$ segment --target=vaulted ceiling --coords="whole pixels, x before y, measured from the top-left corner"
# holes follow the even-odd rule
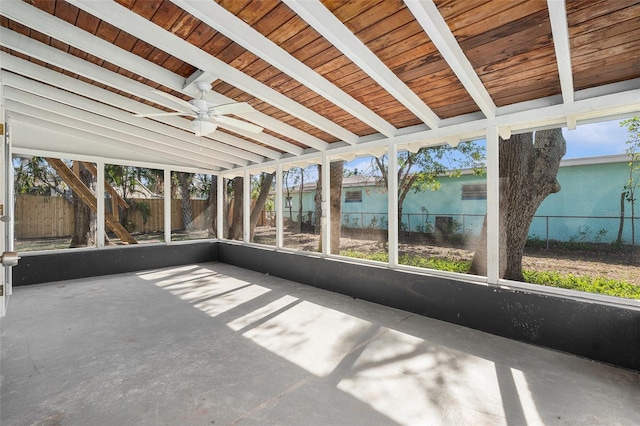
[[[640,112],[640,0],[555,0],[404,0],[217,0],[1,0],[0,5],[0,29],[2,97],[15,150],[45,152],[214,172],[273,166],[276,162],[317,161],[321,153],[337,155],[378,150],[392,144],[432,144],[481,137],[489,126],[495,126],[505,138],[512,132],[552,126],[567,126]],[[258,134],[221,121],[216,131],[205,137],[194,136],[189,118],[180,116],[134,116],[175,110],[181,106],[158,90],[187,101],[198,96],[197,82],[212,84],[205,98],[216,105],[245,101],[254,108],[231,117],[259,125],[264,130]]]

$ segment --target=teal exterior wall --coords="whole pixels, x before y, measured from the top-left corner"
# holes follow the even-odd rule
[[[557,193],[549,195],[540,206],[530,228],[530,237],[535,238],[579,242],[596,242],[611,243],[617,239],[620,222],[620,196],[629,178],[629,166],[625,161],[616,163],[582,165],[561,167],[557,177],[562,189]],[[631,205],[625,201],[625,217],[622,238],[626,243],[631,242]],[[636,226],[640,225],[640,221],[636,219]]]
[[[611,243],[617,239],[620,222],[620,195],[629,177],[628,162],[589,164],[560,167],[557,177],[562,190],[547,197],[538,209],[529,231],[530,238],[536,238],[562,241]],[[403,203],[401,229],[409,231],[430,231],[435,229],[437,218],[450,217],[456,232],[479,235],[487,208],[485,199],[462,199],[462,185],[486,183],[486,176],[463,175],[459,177],[444,177],[440,179],[441,185],[440,190],[420,192],[410,192]],[[388,222],[388,197],[385,188],[376,186],[347,186],[343,188],[342,221],[344,226],[356,228],[369,227],[385,229]],[[625,218],[622,237],[626,244],[631,242],[630,204],[625,202]],[[315,210],[314,196],[316,191],[308,189],[303,195],[303,208],[305,212]],[[362,202],[344,202],[346,191],[362,191]],[[294,221],[298,213],[298,192],[292,194]],[[636,240],[640,240],[640,220],[636,220]],[[288,218],[288,209],[284,214]]]

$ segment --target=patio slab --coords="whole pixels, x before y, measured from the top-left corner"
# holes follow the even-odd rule
[[[505,424],[640,424],[640,374],[569,355],[522,343],[220,263],[205,263],[140,272],[20,287],[14,290],[7,316],[2,319],[1,355],[0,422],[4,425],[159,425],[288,425]]]

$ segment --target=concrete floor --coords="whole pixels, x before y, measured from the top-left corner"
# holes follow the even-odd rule
[[[10,302],[8,316],[1,320],[2,338],[0,421],[2,425],[366,425],[404,424],[423,425],[516,425],[557,424],[588,425],[640,425],[640,378],[639,374],[320,290],[220,263],[213,263],[16,288]]]

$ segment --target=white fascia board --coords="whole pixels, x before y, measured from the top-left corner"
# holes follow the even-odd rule
[[[203,155],[215,160],[221,167],[230,168],[229,164],[247,165],[248,161],[221,153],[210,148],[193,135],[193,143],[188,143],[163,134],[164,127],[171,128],[150,120],[141,120],[121,110],[107,106],[103,104],[72,93],[57,89],[51,86],[10,73],[2,70],[2,79],[5,86],[10,87],[77,108],[126,123],[155,133],[148,133],[147,139],[155,141],[162,141],[166,144],[175,145],[179,143],[184,150],[198,156]],[[185,132],[173,128],[176,132],[185,133]]]
[[[556,59],[563,98],[566,104],[574,102],[574,89],[571,60],[566,7],[564,0],[547,0]]]
[[[185,155],[183,151],[177,148],[160,151],[151,147],[147,140],[116,131],[105,131],[105,128],[97,126],[90,122],[84,121],[68,116],[58,114],[54,112],[41,109],[36,106],[24,104],[18,101],[6,98],[7,110],[21,114],[25,116],[33,117],[54,123],[64,125],[69,128],[70,134],[76,129],[93,135],[97,139],[101,137],[106,137],[128,143],[132,146],[131,149],[139,149],[141,148],[154,155],[160,155],[173,156],[179,161],[192,164],[195,166],[204,168],[211,167],[212,163],[208,163],[204,160],[196,159],[192,156]],[[87,139],[84,143],[91,140]]]
[[[468,140],[483,139],[486,135],[486,129],[492,126],[497,128],[506,127],[514,134],[546,128],[559,127],[564,126],[567,116],[583,117],[585,121],[594,120],[602,121],[612,117],[617,117],[623,114],[632,115],[640,112],[640,89],[630,90],[582,100],[577,100],[570,105],[555,105],[507,114],[497,117],[492,120],[483,119],[466,122],[391,138],[382,138],[353,146],[345,146],[329,149],[323,153],[329,158],[355,152],[373,152],[390,144],[402,145],[409,144],[416,144],[420,146],[433,146],[446,143],[454,137],[461,141]],[[321,157],[319,153],[308,153],[296,158],[283,158],[273,164],[282,164],[293,163],[297,161],[314,161]],[[254,167],[250,165],[240,169],[250,169]],[[270,164],[266,162],[262,166]]]
[[[401,80],[363,43],[319,1],[284,0],[285,4],[295,12],[305,21],[353,62],[415,115],[431,128],[439,128],[440,118]]]
[[[168,137],[143,129],[82,109],[58,102],[8,86],[4,90],[5,99],[11,99],[22,104],[88,123],[102,129],[101,134],[108,134],[115,132],[137,138],[143,146],[172,155],[179,153],[186,157],[206,161],[221,167],[229,169],[234,167],[233,163],[226,162],[216,158],[215,153],[200,152],[196,150],[188,150],[181,146],[177,145],[175,139]]]
[[[497,107],[464,53],[460,47],[450,29],[432,0],[404,0],[406,5],[449,65],[469,94],[489,120],[496,116]]]
[[[592,157],[563,159],[560,163],[560,167],[567,167],[589,165],[607,164],[618,163],[627,163],[630,161],[630,157],[625,154],[617,154],[613,155],[608,155]]]
[[[226,36],[246,49],[304,85],[387,137],[395,135],[397,129],[377,114],[362,104],[293,56],[221,6],[214,2],[188,2],[184,0],[170,0],[175,4],[190,14]]]
[[[23,24],[61,41],[125,69],[178,91],[183,91],[185,79],[157,65],[88,33],[70,24],[21,1],[8,0],[7,2],[1,1],[0,13]],[[143,93],[131,93],[142,98],[175,110],[175,104],[163,97],[152,92],[150,87],[140,84],[144,88]],[[109,79],[99,80],[90,76],[90,78],[117,89],[128,91],[126,86],[117,85],[118,80]],[[4,41],[5,36],[15,38],[16,34],[4,34],[13,32],[2,27],[2,43],[18,44],[12,40]],[[287,151],[284,147],[292,148],[292,153],[297,151],[296,146],[280,140],[278,148]],[[235,129],[220,123],[220,127],[234,131]],[[66,69],[64,63],[58,65]],[[56,50],[48,46],[48,50]]]
[[[19,52],[106,85],[114,87],[141,98],[172,108],[171,102],[162,96],[156,95],[145,85],[61,51],[2,27],[0,27],[0,45]],[[47,83],[56,84],[72,92],[98,99],[105,103],[139,113],[152,113],[161,111],[157,109],[78,80],[39,66],[4,53],[0,52],[2,59],[2,67]],[[251,153],[276,160],[281,157],[280,153],[271,149],[234,137],[218,132],[214,133],[207,138],[224,143],[213,143],[212,148],[250,161],[259,162]],[[189,121],[183,118],[168,116],[170,117],[155,117],[154,120],[191,132]]]
[[[220,79],[318,128],[340,139],[352,144],[357,143],[358,139],[357,135],[338,125],[271,88],[261,83],[215,57],[203,51],[177,36],[166,31],[160,27],[124,7],[112,2],[77,0],[69,0],[70,3],[90,14],[113,25],[142,40],[155,46],[161,46],[162,50],[205,71],[210,70],[220,76]]]
[[[219,172],[220,168],[209,166],[201,167],[196,169],[192,163],[187,161],[178,161],[175,156],[161,154],[151,149],[132,145],[117,139],[84,131],[62,123],[39,118],[33,115],[26,115],[11,109],[8,114],[11,120],[11,129],[13,148],[14,153],[20,155],[44,156],[91,161],[99,159],[108,163],[158,168],[171,167],[182,167],[185,171],[206,170],[213,172]]]

